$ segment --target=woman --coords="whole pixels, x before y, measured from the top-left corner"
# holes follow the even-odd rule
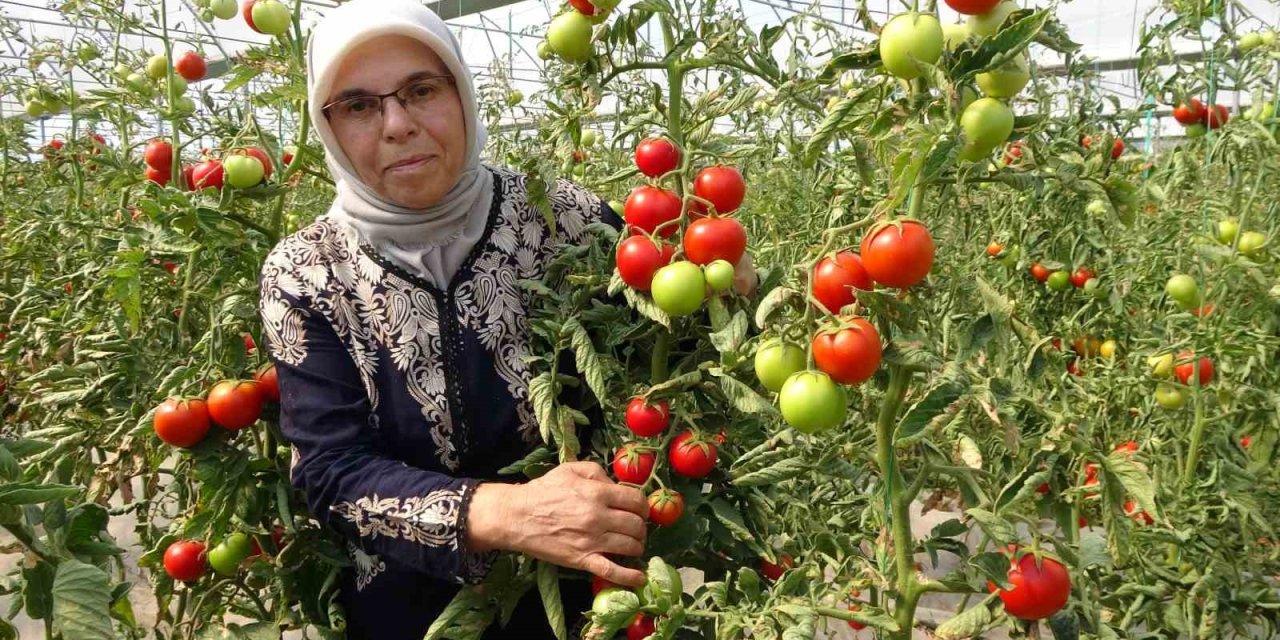
[[[269,355],[278,368],[282,431],[295,447],[291,481],[305,493],[313,515],[345,536],[353,566],[341,585],[350,638],[420,638],[463,583],[483,580],[498,550],[519,552],[636,588],[645,575],[608,559],[642,554],[648,505],[640,490],[615,484],[594,462],[563,465],[527,484],[496,482],[498,470],[524,456],[540,439],[528,394],[526,295],[516,281],[540,276],[554,249],[544,216],[527,202],[524,176],[479,162],[486,134],[479,120],[473,81],[454,37],[435,13],[409,0],[354,0],[330,12],[314,30],[308,48],[309,108],[336,184],[336,199],[327,214],[275,246],[262,268],[260,308]],[[590,222],[622,223],[601,199],[562,180],[551,196],[557,222],[555,242],[581,242]],[[521,604],[508,627],[524,638],[552,637],[536,589]],[[591,601],[586,580],[562,583],[566,613],[584,611]]]

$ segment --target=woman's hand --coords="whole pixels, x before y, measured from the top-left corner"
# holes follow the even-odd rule
[[[623,567],[609,560],[608,555],[639,556],[643,553],[648,503],[640,489],[615,484],[598,464],[587,462],[561,464],[542,477],[520,485],[493,483],[480,484],[472,500],[468,522],[468,546],[475,551],[498,549],[515,551],[565,567],[584,570],[619,585],[638,588],[645,583],[645,572]]]

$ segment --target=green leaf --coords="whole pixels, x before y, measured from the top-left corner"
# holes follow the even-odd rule
[[[537,561],[537,583],[548,622],[556,636],[560,640],[567,640],[568,633],[566,626],[564,607],[560,596],[559,569],[555,564],[543,561]]]
[[[55,578],[55,569],[52,564],[39,560],[35,565],[29,568],[23,568],[21,572],[22,598],[27,616],[33,619],[49,619],[52,614],[52,589]]]
[[[1051,16],[1051,12],[1046,9],[1028,13],[1024,16],[1014,15],[1009,17],[1008,25],[992,36],[982,39],[975,48],[961,50],[948,74],[956,83],[964,82],[977,73],[988,71],[1006,63],[1022,53],[1029,44],[1033,42]]]
[[[605,378],[605,369],[588,332],[574,317],[564,323],[564,330],[570,333],[570,341],[574,352],[577,369],[585,378],[587,385],[600,401],[604,403],[609,399],[608,388]]]
[[[597,599],[592,608],[591,619],[596,626],[604,629],[599,637],[606,638],[610,637],[619,630],[631,623],[640,607],[639,597],[631,591],[620,589],[608,592],[603,599]]]
[[[992,615],[985,602],[981,602],[953,617],[942,624],[935,631],[935,636],[941,640],[958,640],[976,637],[985,630],[992,622]]]
[[[804,295],[795,290],[784,287],[776,287],[768,292],[760,302],[756,310],[755,319],[756,326],[761,330],[765,329],[769,317],[787,301],[792,298],[800,298]]]
[[[1158,512],[1154,497],[1155,493],[1154,485],[1150,477],[1143,468],[1128,455],[1122,452],[1113,451],[1103,462],[1103,467],[1105,472],[1115,477],[1142,510],[1155,517]]]
[[[767,467],[736,476],[733,480],[734,485],[738,487],[746,487],[772,485],[785,480],[799,476],[809,471],[811,467],[809,462],[801,458],[787,458]]]
[[[708,336],[713,346],[721,353],[728,353],[737,351],[745,338],[748,328],[748,321],[746,313],[740,310],[719,330],[712,333]]]
[[[0,505],[20,505],[44,503],[50,501],[71,498],[80,494],[83,489],[76,486],[56,484],[44,484],[31,482],[0,483]]]
[[[0,480],[11,482],[21,478],[21,468],[15,456],[9,449],[4,446],[0,445]]]
[[[972,508],[965,511],[965,514],[974,519],[988,536],[994,541],[1000,544],[1004,544],[1016,541],[1016,531],[1011,522],[985,509]]]
[[[924,398],[911,406],[900,421],[895,438],[895,443],[903,443],[922,433],[934,418],[941,414],[969,390],[968,380],[959,367],[951,363],[944,371],[937,385],[928,391]]]
[[[834,80],[842,71],[858,69],[868,69],[880,65],[879,43],[876,41],[859,50],[836,55],[826,65],[818,78],[819,82],[828,83]]]
[[[554,429],[555,409],[555,399],[553,377],[553,373],[548,371],[540,374],[531,380],[528,387],[529,396],[539,425],[544,443],[551,443],[551,435]]]
[[[746,525],[741,513],[725,500],[717,497],[709,502],[716,520],[726,527],[735,539],[745,542],[754,542],[754,538]]]
[[[72,559],[64,559],[58,566],[52,589],[54,630],[66,638],[75,638],[79,640],[110,640],[114,637],[109,610],[111,593],[108,575],[100,568]]]
[[[721,389],[736,409],[745,413],[754,414],[777,415],[777,410],[773,404],[757,393],[754,389],[717,367],[709,369],[710,373],[720,379]]]

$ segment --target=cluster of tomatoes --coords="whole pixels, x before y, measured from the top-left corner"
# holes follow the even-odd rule
[[[688,316],[701,308],[708,292],[725,293],[733,287],[736,266],[746,253],[747,231],[737,219],[728,216],[740,207],[746,193],[746,183],[736,168],[722,164],[701,169],[693,181],[691,198],[683,199],[676,192],[662,187],[662,181],[680,169],[681,152],[672,141],[662,138],[649,138],[638,144],[635,153],[635,165],[651,182],[633,189],[623,205],[623,216],[630,233],[617,247],[615,257],[619,276],[631,289],[650,292],[657,307],[672,317]],[[686,208],[689,222],[683,233],[681,250],[667,241],[679,231]]]
[[[257,372],[252,380],[226,380],[219,382],[211,388],[206,398],[168,398],[154,411],[153,426],[158,438],[169,445],[186,448],[194,446],[204,440],[213,423],[229,431],[237,431],[256,422],[260,416],[264,405],[267,401],[278,402],[280,397],[276,372],[274,365],[268,365]]]
[[[1101,281],[1094,270],[1085,266],[1079,266],[1073,271],[1058,269],[1054,270],[1042,262],[1034,262],[1029,269],[1031,276],[1038,282],[1045,285],[1049,290],[1056,292],[1063,292],[1075,288],[1092,297],[1104,298],[1107,292],[1102,286]],[[992,253],[992,247],[988,246],[988,254],[996,257],[1000,252]]]
[[[1185,405],[1186,395],[1182,387],[1195,386],[1204,387],[1212,381],[1215,369],[1212,360],[1207,357],[1196,358],[1194,352],[1184,351],[1177,354],[1167,353],[1152,355],[1147,360],[1154,377],[1158,379],[1168,379],[1171,373],[1182,386],[1176,386],[1169,382],[1159,382],[1155,391],[1155,398],[1158,404],[1167,409],[1180,409]]]
[[[540,44],[537,51],[540,58],[547,59],[554,55],[567,62],[577,64],[584,63],[591,57],[593,26],[604,22],[613,9],[617,6],[619,0],[569,0],[570,8],[557,15],[549,25],[546,40]]]
[[[193,582],[203,577],[211,567],[218,575],[230,577],[236,575],[245,560],[263,555],[263,550],[257,540],[242,532],[235,532],[228,535],[210,550],[203,542],[195,540],[178,540],[171,543],[164,552],[162,561],[165,572],[172,579],[182,582]],[[277,550],[284,545],[284,529],[279,527],[270,534]]]
[[[1197,99],[1193,98],[1187,103],[1180,103],[1173,109],[1173,117],[1184,129],[1187,136],[1192,138],[1204,136],[1208,129],[1217,129],[1228,122],[1230,114],[1228,108],[1220,104],[1214,104],[1211,109]]]
[[[856,290],[873,290],[876,285],[905,289],[915,286],[927,276],[934,260],[935,245],[926,227],[916,220],[898,220],[879,223],[871,228],[862,239],[859,253],[843,250],[820,259],[810,276],[811,303],[829,318],[810,340],[810,353],[816,369],[809,369],[805,351],[798,345],[785,339],[772,339],[761,345],[754,358],[755,373],[765,389],[778,393],[779,408],[784,419],[791,427],[805,433],[819,433],[843,424],[847,414],[847,399],[842,385],[858,385],[866,381],[878,370],[882,356],[881,336],[869,319],[856,315]]]
[[[648,439],[662,437],[667,431],[671,422],[670,402],[663,400],[651,401],[643,397],[635,397],[630,401],[625,414],[625,423],[633,435],[647,440],[635,440],[625,443],[615,453],[611,466],[618,481],[643,487],[654,481],[660,486],[648,495],[649,521],[660,526],[670,526],[679,521],[684,512],[685,505],[683,497],[679,492],[664,486],[660,478],[654,474],[658,453],[664,449],[662,443],[648,444]],[[665,445],[667,465],[671,472],[686,478],[699,479],[706,477],[714,470],[717,458],[717,442],[723,442],[721,437],[710,438],[698,430],[685,430],[676,435]]]
[[[1117,160],[1122,156],[1125,149],[1125,143],[1118,137],[1113,140],[1112,147],[1110,151],[1110,156],[1112,160]],[[1095,139],[1092,135],[1087,134],[1082,136],[1080,141],[1081,145],[1085,151],[1089,151],[1094,143]]]
[[[222,160],[207,157],[195,165],[185,165],[182,169],[182,186],[189,190],[222,189],[224,185],[239,189],[251,188],[269,179],[273,171],[273,163],[265,150],[256,147],[233,150]],[[168,141],[156,139],[149,142],[144,151],[147,179],[161,186],[167,185],[171,178],[171,167],[173,148]],[[292,161],[292,154],[285,152],[281,163],[286,165]]]

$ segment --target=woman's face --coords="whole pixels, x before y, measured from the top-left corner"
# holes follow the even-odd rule
[[[360,178],[379,195],[405,208],[424,208],[438,203],[457,182],[465,166],[467,153],[466,125],[459,93],[452,84],[443,84],[440,93],[422,106],[404,106],[393,96],[382,101],[382,114],[358,125],[339,117],[331,109],[329,123],[338,142]],[[395,91],[415,77],[423,75],[449,75],[448,69],[435,52],[423,43],[405,36],[384,36],[367,41],[354,49],[341,61],[327,103],[360,94],[383,94]]]

